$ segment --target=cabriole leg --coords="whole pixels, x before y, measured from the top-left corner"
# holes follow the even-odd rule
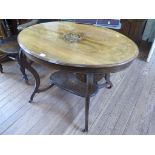
[[[35,82],[35,87],[33,92],[30,98],[29,102],[31,103],[32,102],[34,97],[37,92],[38,94],[40,90],[39,89],[40,83],[40,79],[39,75],[35,69],[31,66],[32,65],[28,63],[26,59],[26,57],[21,50],[19,54],[19,59],[22,66],[24,66],[24,70],[25,68],[30,72],[32,72],[30,73],[34,76]]]

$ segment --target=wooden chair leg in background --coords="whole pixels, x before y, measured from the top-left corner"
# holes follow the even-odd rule
[[[3,68],[1,63],[4,61],[7,56],[5,54],[1,53],[0,54],[0,72],[3,73]]]
[[[0,72],[3,73],[3,68],[1,64],[0,65]]]
[[[26,83],[28,82],[28,78],[25,71],[25,68],[21,62],[20,60],[20,50],[17,56],[16,56],[16,59],[18,63],[19,64],[20,70],[23,76],[23,79],[25,80]],[[21,50],[21,49],[20,49]]]

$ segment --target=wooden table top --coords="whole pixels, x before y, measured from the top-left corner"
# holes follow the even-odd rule
[[[125,36],[119,33],[109,29],[93,26],[91,25],[77,24],[70,22],[51,22],[45,23],[35,25],[25,29],[18,35],[18,40],[19,44],[24,51],[29,54],[38,58],[52,63],[57,64],[68,66],[81,67],[91,67],[95,68],[100,67],[110,67],[125,64],[131,61],[137,57],[138,53],[138,48],[136,44],[131,40]]]

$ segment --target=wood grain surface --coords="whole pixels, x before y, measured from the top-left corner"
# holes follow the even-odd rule
[[[84,67],[91,67],[95,68],[100,67],[108,67],[120,65],[125,64],[133,60],[137,57],[138,53],[138,49],[136,44],[131,40],[125,36],[119,33],[112,30],[106,28],[102,28],[90,25],[77,24],[70,22],[51,22],[45,23],[35,25],[28,28],[19,33],[18,40],[19,44],[24,51],[40,59],[53,63],[67,66]]]

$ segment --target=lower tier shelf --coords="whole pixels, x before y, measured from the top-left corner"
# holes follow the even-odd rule
[[[86,96],[86,83],[83,82],[79,80],[76,76],[76,74],[68,72],[60,71],[53,73],[50,78],[51,79],[53,84],[61,88],[62,89],[63,89],[79,96],[84,97]],[[90,96],[94,96],[97,93],[99,89],[97,84],[95,82],[90,92]]]

